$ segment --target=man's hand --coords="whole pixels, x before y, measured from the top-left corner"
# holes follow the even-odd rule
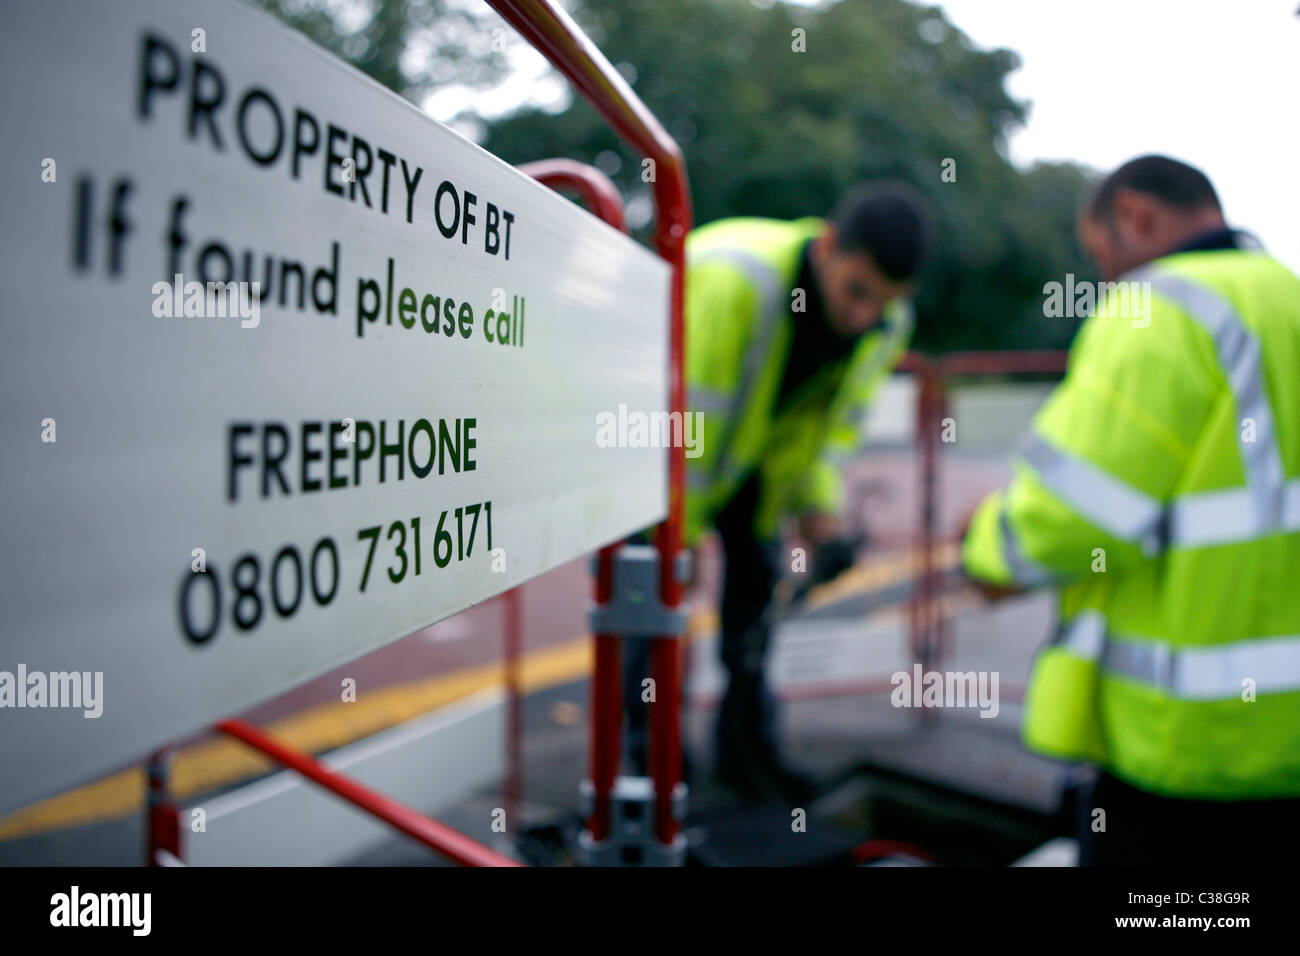
[[[1000,585],[978,579],[966,574],[963,567],[963,573],[967,581],[981,596],[987,603],[994,603],[1026,592],[1025,588],[1013,585]],[[967,513],[959,525],[957,540],[959,548],[966,537],[979,504],[975,504]]]
[[[999,585],[973,578],[967,575],[967,581],[981,596],[987,603],[995,603],[1004,599],[1026,593],[1026,589],[1022,587],[1009,585]]]
[[[825,512],[808,512],[798,517],[798,530],[800,537],[814,548],[818,545],[829,541],[840,536],[842,532],[842,523],[838,515]]]

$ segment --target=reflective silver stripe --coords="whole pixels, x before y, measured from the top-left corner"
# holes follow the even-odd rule
[[[856,432],[852,448],[824,453],[821,458],[834,465],[839,465],[855,457],[862,444],[862,433],[870,407],[869,401],[856,401],[857,391],[874,377],[881,367],[888,362],[900,344],[905,343],[913,324],[913,314],[909,301],[900,301],[897,307],[898,320],[890,322],[884,334],[885,338],[876,347],[858,375],[857,387],[854,391],[855,399],[845,415],[846,419]]]
[[[1284,516],[1285,476],[1277,444],[1274,420],[1264,387],[1260,345],[1255,335],[1230,303],[1209,287],[1155,268],[1136,270],[1130,277],[1135,281],[1149,281],[1154,291],[1173,301],[1210,334],[1221,367],[1235,399],[1239,422],[1250,418],[1254,423],[1254,441],[1245,441],[1244,429],[1238,429],[1238,445],[1251,495],[1253,515],[1248,524],[1241,527],[1243,539],[1278,529]]]
[[[688,407],[690,411],[712,414],[724,413],[730,409],[733,398],[732,393],[723,390],[699,386],[689,388],[688,399]]]
[[[863,385],[870,380],[891,357],[900,344],[906,341],[913,325],[913,315],[910,304],[904,301],[898,304],[897,320],[889,322],[883,338],[860,373],[859,381]],[[864,403],[863,410],[867,408]]]
[[[1277,524],[1272,528],[1259,526],[1256,499],[1250,488],[1236,488],[1191,494],[1177,498],[1170,504],[1169,543],[1181,547],[1204,547],[1247,540],[1272,532],[1290,533],[1300,531],[1300,479],[1284,483],[1281,499],[1281,512]]]
[[[839,468],[856,457],[856,451],[842,448],[832,448],[825,451],[820,457],[821,462],[832,467]]]
[[[689,257],[688,265],[693,266],[709,262],[724,262],[741,270],[752,282],[758,291],[759,303],[759,322],[744,356],[740,383],[732,396],[718,446],[719,452],[715,467],[715,480],[721,484],[724,477],[724,469],[735,471],[735,465],[729,462],[729,451],[743,411],[755,385],[764,356],[768,353],[777,324],[779,287],[779,277],[775,269],[757,256],[743,249],[723,247],[703,251]]]
[[[1163,507],[1158,500],[1133,487],[1086,460],[1052,445],[1036,432],[1031,432],[1020,453],[1022,458],[1035,469],[1041,481],[1074,510],[1114,537],[1140,544],[1147,554],[1157,553],[1163,545]]]
[[[998,519],[1003,545],[1003,552],[1007,565],[1011,571],[1014,583],[1023,586],[1037,586],[1048,582],[1053,578],[1049,571],[1025,555],[1010,527],[1005,507],[999,509]]]
[[[1099,660],[1104,650],[1106,635],[1106,621],[1104,615],[1095,611],[1084,611],[1063,625],[1058,632],[1053,643],[1061,645],[1076,656],[1090,660]]]
[[[1123,637],[1107,633],[1104,616],[1094,611],[1082,612],[1063,627],[1055,642],[1075,656],[1098,662],[1103,671],[1160,689],[1169,696],[1190,700],[1214,700],[1240,697],[1244,680],[1251,679],[1258,693],[1280,693],[1300,690],[1300,635],[1254,638],[1210,646],[1177,648],[1164,641]]]

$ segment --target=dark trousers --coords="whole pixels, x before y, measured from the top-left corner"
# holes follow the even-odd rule
[[[1076,830],[1080,847],[1079,866],[1149,867],[1154,866],[1189,866],[1238,868],[1271,859],[1279,863],[1293,859],[1300,850],[1300,799],[1288,799],[1226,802],[1167,798],[1141,790],[1103,772],[1090,788],[1084,787],[1077,809]],[[1105,832],[1094,832],[1095,809],[1105,811]]]
[[[779,543],[760,541],[754,534],[754,517],[758,506],[759,481],[752,475],[718,514],[713,523],[721,538],[724,566],[721,606],[721,659],[728,673],[728,686],[718,713],[714,743],[720,770],[757,762],[766,765],[777,760],[775,700],[765,681],[765,666],[771,627],[765,618],[779,575]],[[628,751],[634,772],[644,772],[647,752],[647,704],[642,702],[642,680],[649,676],[648,642],[642,640],[624,641],[624,698],[628,721]]]

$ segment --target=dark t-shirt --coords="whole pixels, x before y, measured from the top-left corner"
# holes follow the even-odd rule
[[[777,412],[783,410],[797,397],[801,387],[808,382],[823,368],[832,368],[832,381],[836,382],[858,342],[858,336],[849,337],[841,336],[829,323],[812,265],[810,252],[813,240],[809,240],[802,249],[800,270],[794,288],[803,289],[805,312],[793,312],[794,324],[791,345],[776,404]]]

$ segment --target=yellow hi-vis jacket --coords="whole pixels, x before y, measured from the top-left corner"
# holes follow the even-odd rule
[[[756,218],[722,219],[694,230],[687,238],[685,369],[689,409],[700,415],[698,456],[688,457],[685,541],[693,546],[716,513],[754,470],[759,472],[761,489],[755,531],[762,539],[777,535],[781,514],[839,510],[844,495],[838,466],[859,446],[862,420],[872,391],[905,352],[912,328],[910,303],[897,299],[886,306],[881,324],[861,337],[839,376],[825,367],[805,383],[778,416],[774,408],[787,361],[794,321],[814,318],[802,311],[804,297],[795,290],[804,243],[825,231],[824,220],[809,217],[790,222]]]
[[[1300,796],[1300,279],[1262,251],[1192,251],[1166,256],[1122,278],[1131,283],[1149,283],[1149,310],[1132,306],[1142,286],[1120,285],[1084,324],[1072,348],[1067,376],[1037,415],[1009,487],[987,498],[973,517],[962,555],[970,575],[1001,584],[1059,583],[1062,623],[1057,637],[1037,656],[1027,693],[1023,737],[1030,748],[1052,756],[1093,761],[1134,786],[1166,796],[1205,799],[1262,799]]]

